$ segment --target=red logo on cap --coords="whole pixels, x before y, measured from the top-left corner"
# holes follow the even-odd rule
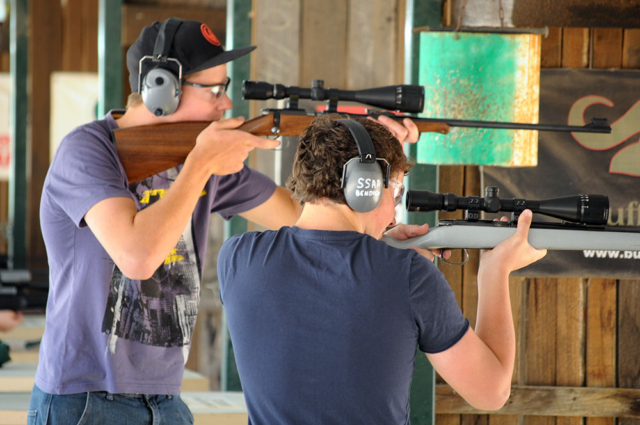
[[[215,35],[211,30],[206,24],[202,24],[201,27],[201,31],[204,37],[212,44],[216,46],[220,46],[221,44],[220,42]]]

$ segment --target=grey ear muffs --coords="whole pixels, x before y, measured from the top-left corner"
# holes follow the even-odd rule
[[[168,57],[171,46],[176,30],[183,21],[176,18],[169,18],[160,27],[154,48],[153,56],[143,56],[139,61],[138,90],[147,109],[155,115],[160,117],[172,114],[178,107],[181,96],[182,65],[177,59]],[[155,66],[143,76],[142,71],[142,65],[143,61],[152,61]],[[177,63],[178,75],[169,68],[169,63]]]
[[[352,210],[363,213],[373,211],[381,202],[384,189],[388,187],[389,165],[385,159],[376,157],[375,148],[367,131],[361,123],[348,119],[340,119],[335,121],[347,126],[356,142],[360,156],[350,159],[343,167],[341,185],[347,204]],[[378,161],[383,161],[386,165],[386,172],[383,176],[382,168]]]

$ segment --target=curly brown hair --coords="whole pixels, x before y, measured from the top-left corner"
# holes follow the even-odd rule
[[[334,121],[338,117],[325,115],[314,119],[310,125],[304,129],[300,137],[294,161],[292,174],[287,181],[286,186],[291,191],[293,198],[302,204],[309,202],[313,203],[323,198],[342,204],[347,204],[340,183],[344,166],[351,159],[359,155],[356,143],[349,129],[345,126]],[[387,128],[369,119],[357,117],[352,119],[362,124],[370,135],[378,158],[385,158],[390,165],[391,175],[399,172],[406,173],[413,166],[408,161],[403,151],[402,146]]]

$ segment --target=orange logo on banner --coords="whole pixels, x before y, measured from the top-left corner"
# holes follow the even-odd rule
[[[215,35],[211,30],[206,24],[202,24],[201,27],[201,31],[204,37],[212,44],[216,46],[220,46],[221,44],[220,42]]]
[[[11,149],[10,136],[7,134],[0,134],[0,168],[7,167],[7,169],[10,165],[10,161],[11,157],[10,153]]]

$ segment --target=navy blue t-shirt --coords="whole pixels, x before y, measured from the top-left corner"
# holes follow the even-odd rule
[[[458,342],[469,329],[469,321],[463,317],[450,286],[434,264],[414,251],[393,248],[369,236],[349,231],[324,231],[285,227],[278,231],[252,232],[231,238],[222,246],[218,261],[220,288],[251,424],[409,424],[409,395],[417,344],[423,352],[434,353],[444,351]]]

